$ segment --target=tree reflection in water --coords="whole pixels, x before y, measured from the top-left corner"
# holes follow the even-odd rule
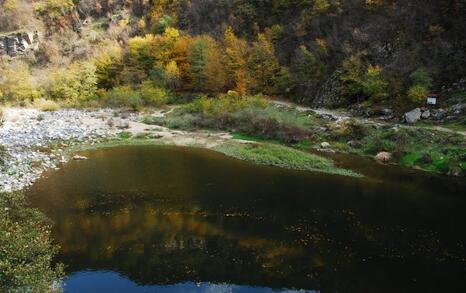
[[[269,288],[294,288],[327,292],[427,292],[465,289],[464,281],[466,252],[464,248],[466,241],[464,233],[466,200],[461,195],[465,188],[463,183],[406,174],[384,182],[372,178],[358,179],[316,174],[307,174],[272,168],[254,166],[203,150],[159,147],[133,147],[91,152],[89,161],[69,163],[64,169],[50,173],[29,191],[31,202],[46,212],[55,222],[54,235],[61,248],[60,260],[66,264],[71,277],[66,289],[72,291],[87,285],[104,286],[123,280],[135,288],[165,289],[169,292],[183,292],[200,281],[205,290],[217,288],[238,292],[252,292],[253,287],[260,292],[270,292]]]

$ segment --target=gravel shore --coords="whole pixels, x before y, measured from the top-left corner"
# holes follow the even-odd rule
[[[3,116],[4,121],[0,128],[0,149],[3,163],[0,167],[0,192],[8,192],[22,189],[30,185],[46,170],[55,168],[68,160],[64,154],[65,148],[75,144],[90,143],[95,143],[102,139],[116,136],[120,130],[109,125],[107,120],[114,116],[113,110],[104,109],[93,111],[66,109],[53,112],[43,112],[37,109],[13,108],[5,108]]]
[[[3,124],[0,123],[0,192],[9,192],[23,189],[33,184],[41,175],[46,170],[58,168],[69,159],[66,155],[67,148],[78,145],[95,145],[118,137],[121,132],[127,132],[134,137],[149,135],[154,138],[160,143],[171,145],[204,147],[210,149],[232,138],[230,134],[222,132],[199,131],[195,132],[172,130],[165,127],[147,125],[138,121],[144,114],[129,113],[118,110],[107,109],[91,110],[65,109],[52,112],[44,112],[36,109],[24,108],[4,108]],[[156,116],[163,116],[167,112],[162,110],[156,110],[149,114]]]

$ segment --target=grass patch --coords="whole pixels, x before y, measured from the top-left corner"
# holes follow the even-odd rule
[[[111,139],[97,143],[93,144],[84,144],[72,146],[67,148],[65,153],[67,157],[71,157],[74,154],[79,152],[96,150],[101,149],[111,148],[123,146],[148,146],[152,145],[156,146],[161,145],[166,145],[162,140],[158,139],[133,137],[134,138],[124,139],[119,138],[115,139]]]
[[[443,127],[456,131],[466,131],[466,118],[461,119],[463,120],[457,122],[451,123],[446,124],[442,125]]]
[[[310,136],[310,129],[317,124],[315,118],[311,115],[287,109],[283,109],[267,103],[266,100],[256,97],[243,98],[227,96],[219,99],[205,98],[201,98],[187,105],[178,108],[172,111],[164,117],[153,117],[149,116],[144,118],[143,122],[149,124],[159,125],[174,129],[192,130],[199,129],[209,129],[230,131],[250,138],[279,141],[286,143],[296,143],[306,139]]]
[[[50,233],[51,224],[44,215],[37,210],[27,207],[25,203],[24,195],[20,193],[0,193],[0,292],[58,292],[59,288],[51,287],[55,282],[60,280],[63,275],[63,266],[59,264],[55,266],[52,265],[54,257],[57,251],[57,247],[52,244]]]
[[[0,167],[2,167],[3,166],[5,162],[6,152],[6,148],[2,145],[0,145]]]
[[[56,111],[60,109],[60,105],[56,102],[52,100],[40,99],[36,99],[38,100],[34,100],[33,104],[33,108],[34,107],[42,111],[49,112]]]
[[[127,132],[123,131],[125,132],[120,132],[118,135],[120,139],[130,139],[132,136],[133,135],[129,132]]]
[[[466,148],[466,141],[464,136],[425,128],[413,127],[406,127],[391,125],[375,125],[354,119],[337,122],[323,119],[312,113],[305,113],[269,104],[258,105],[247,100],[230,98],[218,101],[205,98],[201,100],[178,108],[163,117],[146,117],[143,122],[164,126],[175,129],[191,130],[204,129],[229,131],[233,134],[233,138],[257,142],[270,142],[293,146],[299,149],[305,150],[319,145],[323,142],[329,142],[333,150],[348,153],[373,157],[379,152],[385,151],[393,154],[393,162],[404,166],[420,168],[427,171],[446,174],[451,173],[459,174],[458,169],[464,170],[465,160],[461,150]],[[462,129],[464,121],[450,126],[458,130]],[[430,156],[432,161],[424,160]]]
[[[349,170],[339,168],[335,166],[331,160],[321,157],[317,155],[301,151],[291,148],[274,144],[264,143],[266,144],[246,144],[226,143],[214,148],[214,150],[235,158],[257,164],[273,166],[290,169],[306,171],[313,171],[325,173],[356,177],[361,177],[361,175]]]

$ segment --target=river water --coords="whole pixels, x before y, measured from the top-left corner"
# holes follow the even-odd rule
[[[58,260],[66,265],[65,292],[354,292],[466,292],[466,185],[464,180],[436,176],[395,167],[386,167],[356,157],[337,157],[342,166],[351,167],[365,174],[361,179],[313,173],[298,172],[249,164],[207,150],[176,147],[142,147],[138,146],[100,150],[84,153],[90,160],[69,162],[61,170],[49,172],[27,191],[31,204],[46,213],[55,223],[53,234],[55,240],[61,247]]]

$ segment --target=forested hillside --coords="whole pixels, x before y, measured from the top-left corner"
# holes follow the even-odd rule
[[[55,100],[74,105],[129,105],[135,108],[162,104],[179,95],[206,94],[214,96],[232,90],[242,95],[263,95],[279,96],[300,102],[328,106],[345,106],[366,101],[371,104],[389,104],[404,108],[423,103],[428,92],[440,93],[446,102],[458,103],[465,100],[466,81],[466,2],[461,0],[252,0],[142,0],[136,1],[74,0],[0,0],[0,52],[3,56],[0,69],[0,96],[3,101],[28,103],[40,99]],[[39,46],[33,50],[8,52],[8,38],[15,38],[17,33],[38,31]]]

